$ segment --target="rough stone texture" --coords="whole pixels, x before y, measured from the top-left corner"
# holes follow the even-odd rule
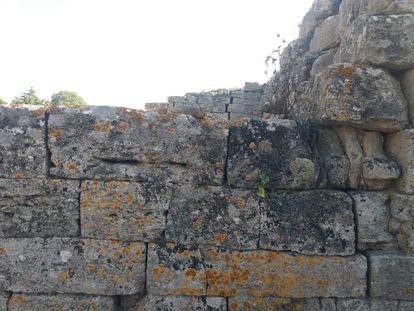
[[[401,177],[396,181],[395,186],[398,191],[406,193],[414,194],[414,129],[409,129],[391,135],[387,137],[385,145],[387,153],[398,163],[401,169]]]
[[[79,191],[79,181],[59,180],[23,179],[0,179],[0,237],[52,237],[50,236],[67,237],[79,235],[79,203],[78,199]]]
[[[279,298],[269,297],[238,296],[234,297],[229,297],[229,311],[260,310],[264,310],[269,311],[273,310],[284,311],[294,310],[297,311],[316,311],[320,310],[320,304],[318,299],[297,299]]]
[[[166,216],[172,192],[171,186],[160,183],[146,183],[115,181],[108,182],[90,181],[82,181],[81,204],[81,220],[82,236],[103,239],[118,239],[128,241],[152,241],[160,236],[165,228]]]
[[[414,310],[414,301],[400,301],[399,303],[399,307],[398,311],[410,311]]]
[[[369,271],[370,289],[370,296],[375,297],[380,297],[388,299],[395,299],[410,300],[414,299],[414,257],[406,256],[407,255],[380,253],[375,252],[369,254],[370,267]]]
[[[330,17],[323,21],[321,25],[316,28],[314,35],[310,43],[310,52],[317,52],[330,49],[335,47],[339,45],[340,41],[340,36],[338,30],[339,19],[339,15],[335,15]]]
[[[352,200],[347,194],[340,192],[320,190],[295,193],[271,193],[266,196],[261,219],[260,247],[264,249],[279,250],[287,250],[307,254],[340,255],[349,255],[353,254],[355,250],[354,217],[352,210]]]
[[[43,311],[47,310],[88,311],[109,310],[107,311],[116,310],[115,303],[115,299],[111,297],[90,296],[60,295],[39,295],[17,294],[13,294],[9,302],[8,311]]]
[[[123,108],[107,107],[87,107],[83,109],[64,109],[51,113],[49,120],[49,142],[52,163],[51,174],[55,177],[98,179],[114,179],[144,181],[157,179],[162,181],[169,180],[180,182],[188,181],[198,183],[221,183],[223,179],[223,171],[225,163],[228,127],[227,122],[215,118],[203,117],[198,119],[189,115],[184,115],[169,111],[157,111],[143,112]]]
[[[0,106],[0,178],[41,178],[45,177],[46,150],[45,141],[45,128],[44,108],[37,106],[27,106],[15,108]]]
[[[7,311],[7,304],[9,296],[7,293],[0,291],[0,311]]]
[[[306,189],[315,187],[318,179],[319,168],[310,145],[310,139],[305,127],[290,120],[261,120],[252,119],[248,120],[242,120],[231,126],[229,144],[227,172],[227,176],[230,186],[252,188],[256,188],[261,176],[265,175],[269,177],[269,181],[263,186],[267,189]]]
[[[390,229],[397,237],[399,246],[406,251],[414,255],[414,195],[407,195],[395,193],[391,193],[391,215],[392,217],[390,225]]]
[[[319,77],[320,81],[316,84],[320,91],[316,98],[317,105],[316,118],[325,124],[339,126],[351,126],[367,130],[386,132],[390,132],[397,131],[404,128],[408,124],[407,113],[407,102],[402,93],[401,88],[397,80],[383,70],[369,67],[359,67],[352,64],[339,64],[330,67],[324,76]]]
[[[414,65],[414,14],[406,14],[404,15],[392,15],[362,16],[356,19],[348,29],[341,44],[340,51],[338,55],[339,62],[348,62],[360,64],[372,64],[394,69],[411,69]]]
[[[229,296],[245,295],[250,296],[271,296],[297,298],[324,297],[359,297],[365,295],[366,285],[366,273],[367,267],[366,258],[360,254],[352,257],[297,256],[287,253],[280,253],[264,251],[248,252],[227,252],[223,253],[213,250],[205,252],[207,271],[208,295]]]
[[[371,249],[385,249],[395,247],[395,239],[389,230],[389,222],[391,217],[389,203],[389,193],[385,192],[349,192],[354,201],[357,225],[357,247],[362,250]]]
[[[225,298],[215,297],[187,297],[183,296],[179,297],[170,296],[162,297],[149,295],[142,299],[134,310],[139,311],[157,310],[168,311],[225,311],[227,310]]]
[[[411,124],[412,125],[414,126],[414,69],[410,70],[409,70],[402,76],[401,80],[403,88],[404,94],[405,95],[407,99],[409,104],[408,107]]]
[[[321,74],[332,65],[334,64],[335,60],[335,56],[338,50],[337,48],[335,49],[331,49],[317,58],[313,63],[311,71],[310,70],[310,75],[313,76],[320,74]]]
[[[145,106],[145,110],[155,110],[165,108],[173,108],[173,104],[168,102],[164,103],[160,103],[156,102],[154,103],[146,103]]]
[[[414,3],[410,0],[366,0],[367,9],[367,13],[371,15],[381,13],[397,15],[400,14],[407,14],[414,13]]]
[[[338,299],[337,304],[337,311],[395,311],[399,311],[398,307],[399,303],[398,301],[390,301],[374,299],[370,300],[364,299]]]
[[[167,295],[201,296],[206,295],[206,273],[204,264],[199,250],[194,246],[188,247],[181,245],[169,242],[157,244],[149,244],[148,251],[147,274],[147,289],[150,294],[166,296]]]
[[[5,289],[14,292],[47,293],[74,293],[108,295],[124,295],[137,293],[143,291],[145,275],[144,276],[146,251],[143,243],[123,243],[112,241],[72,238],[52,238],[48,239],[34,238],[32,239],[0,239],[0,279],[4,284]]]
[[[223,247],[227,249],[256,249],[259,238],[259,222],[260,218],[258,197],[255,190],[227,189],[220,187],[209,187],[197,188],[185,186],[175,188],[167,219],[166,238],[170,241],[187,244],[197,243],[206,246]]]

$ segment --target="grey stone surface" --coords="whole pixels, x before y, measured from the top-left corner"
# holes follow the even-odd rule
[[[90,181],[83,181],[80,203],[81,207],[81,222],[82,236],[103,239],[117,239],[127,241],[141,241],[148,242],[160,237],[165,228],[166,216],[172,192],[171,186],[161,183],[146,183],[115,181],[108,182]]]
[[[80,233],[79,222],[79,181],[61,180],[27,179],[0,179],[0,237],[49,237],[53,236],[64,237],[76,236]]]
[[[10,295],[4,292],[0,291],[0,311],[8,311],[7,309],[7,305],[9,296]]]
[[[9,304],[8,311],[43,311],[47,310],[84,311],[103,310],[107,311],[116,310],[116,303],[114,297],[94,296],[57,295],[33,295],[16,293],[12,295]]]
[[[399,311],[398,307],[399,301],[391,301],[375,299],[338,299],[337,304],[337,311],[395,311]]]
[[[313,37],[310,43],[310,52],[316,52],[331,49],[338,46],[340,42],[340,37],[338,29],[339,19],[339,15],[336,15],[329,17],[320,24],[316,29]]]
[[[263,85],[257,82],[245,82],[244,91],[247,92],[262,92],[263,90]]]
[[[411,69],[404,73],[401,79],[404,94],[408,101],[408,107],[411,124],[412,125],[414,126],[414,69]]]
[[[229,189],[221,187],[210,187],[196,188],[188,186],[175,187],[173,197],[168,214],[166,232],[166,236],[167,240],[179,243],[189,244],[196,243],[206,246],[223,247],[227,249],[256,249],[259,238],[259,222],[260,218],[259,203],[259,199],[255,190]]]
[[[336,311],[336,300],[333,298],[322,298],[320,301],[321,308],[319,309],[322,311]]]
[[[14,292],[37,293],[70,293],[104,295],[127,295],[142,292],[144,288],[145,276],[145,260],[146,254],[145,245],[141,243],[121,243],[116,241],[73,238],[53,238],[47,239],[33,238],[31,239],[0,239],[0,278],[6,290]]]
[[[330,67],[315,85],[317,90],[314,95],[317,103],[316,116],[321,122],[328,125],[343,126],[351,126],[367,130],[386,132],[390,132],[397,131],[404,128],[408,124],[407,109],[407,102],[401,90],[399,82],[394,78],[383,70],[369,67],[359,67],[352,64],[338,64]]]
[[[399,166],[395,162],[391,161],[381,154],[374,156],[364,157],[362,161],[362,175],[366,184],[372,189],[376,190],[380,190],[386,188],[390,181],[398,179],[401,173]]]
[[[285,250],[308,254],[337,255],[352,255],[355,251],[354,216],[352,210],[352,200],[347,194],[335,191],[317,190],[295,193],[269,193],[265,198],[262,211],[260,237],[260,247],[264,249],[277,250]]]
[[[391,217],[389,203],[389,193],[385,192],[350,192],[354,202],[357,225],[357,247],[362,250],[371,249],[388,249],[396,246],[395,241],[395,237],[389,232],[389,222]]]
[[[269,181],[263,186],[267,189],[306,189],[315,187],[318,179],[319,168],[312,150],[306,127],[291,120],[268,120],[246,119],[232,125],[230,131],[227,172],[228,181],[231,186],[246,188],[256,188],[261,176],[265,175],[269,177]]]
[[[307,311],[311,310],[318,311],[320,310],[320,304],[318,299],[290,299],[286,298],[266,297],[240,296],[234,297],[229,297],[229,311],[235,311],[260,310],[269,311],[273,310],[284,311],[288,311],[292,310],[299,311]]]
[[[46,157],[44,108],[37,106],[12,107],[0,106],[0,178],[44,178],[46,170]]]
[[[367,13],[371,15],[384,13],[388,15],[410,14],[414,14],[414,3],[410,0],[365,0],[367,8]]]
[[[164,102],[158,103],[160,102],[156,102],[152,103],[146,103],[145,106],[145,110],[155,110],[165,108],[173,108],[173,104],[168,102]]]
[[[410,254],[414,254],[414,195],[407,195],[395,193],[391,193],[391,217],[392,215],[391,224],[391,230],[397,237],[399,246],[404,250]]]
[[[400,300],[399,305],[398,311],[410,311],[414,310],[414,301],[401,301]]]
[[[339,49],[335,48],[327,51],[316,59],[313,63],[310,73],[311,77],[316,75],[321,74],[332,65],[334,64],[335,60],[335,56],[338,50]]]
[[[389,299],[414,300],[414,257],[400,254],[391,254],[374,252],[369,254],[368,258],[370,263],[369,275],[370,285],[370,296]]]
[[[159,296],[148,295],[140,301],[135,310],[140,311],[158,310],[167,311],[227,311],[226,303],[226,299],[218,297],[205,297],[167,296],[163,297]]]
[[[154,180],[217,184],[222,182],[226,155],[228,126],[227,121],[207,117],[199,118],[170,111],[154,111],[144,112],[124,108],[87,106],[83,109],[64,109],[52,112],[49,119],[49,144],[51,152],[51,159],[54,166],[50,169],[52,176],[57,177],[91,179],[115,179],[141,181]]]
[[[154,295],[169,295],[202,296],[206,295],[206,273],[201,254],[196,246],[185,246],[168,242],[167,243],[149,244],[148,249],[147,274],[147,292]]]

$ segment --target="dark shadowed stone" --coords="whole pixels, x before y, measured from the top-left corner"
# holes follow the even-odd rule
[[[146,254],[145,245],[141,243],[121,243],[116,241],[73,238],[53,238],[47,239],[34,238],[30,239],[0,239],[0,279],[3,283],[5,290],[14,292],[47,293],[70,293],[104,295],[128,295],[143,292],[145,279],[145,260]]]
[[[199,297],[177,296],[168,296],[162,297],[158,296],[148,295],[139,302],[135,311],[147,311],[151,310],[170,311],[226,311],[227,309],[226,299],[219,297]]]
[[[124,108],[108,107],[94,107],[90,106],[82,109],[62,109],[51,112],[48,130],[52,164],[51,175],[57,177],[91,179],[106,179],[144,181],[157,179],[167,181],[220,184],[223,179],[227,145],[228,123],[217,118],[205,117],[199,118],[166,110],[161,110],[144,112]]]
[[[5,178],[41,178],[45,177],[46,150],[45,139],[45,125],[44,108],[37,106],[27,106],[15,108],[0,106],[0,177]]]
[[[399,301],[390,301],[378,299],[337,299],[337,311],[395,311],[399,311]]]
[[[228,189],[221,187],[210,187],[196,188],[189,186],[183,186],[175,188],[167,219],[166,238],[171,241],[179,243],[189,244],[196,243],[207,246],[223,247],[229,249],[256,249],[259,238],[259,205],[258,198],[255,190]]]
[[[185,246],[169,242],[158,244],[149,244],[148,249],[147,276],[147,287],[148,293],[156,295],[172,295],[201,296],[206,295],[206,274],[204,264],[199,250],[194,246]]]
[[[47,237],[56,236],[65,237],[75,236],[79,234],[79,181],[59,180],[23,179],[0,179],[0,237]]]
[[[290,299],[286,298],[266,297],[240,296],[234,297],[229,297],[229,311],[267,310],[288,311],[294,310],[297,311],[307,311],[311,310],[320,311],[320,304],[318,299]]]
[[[308,189],[316,186],[319,169],[309,143],[309,129],[291,120],[269,120],[245,119],[234,123],[230,130],[229,153],[227,169],[227,174],[229,185],[244,188],[256,188],[261,176],[269,176],[269,181],[263,185],[267,189]]]
[[[170,185],[155,182],[153,183],[146,183],[115,181],[108,182],[90,181],[82,181],[81,204],[81,220],[82,236],[103,239],[116,239],[128,241],[152,241],[160,236],[165,228],[166,214],[171,196],[171,189]]]
[[[352,199],[346,194],[342,192],[319,190],[294,193],[270,193],[266,195],[261,218],[260,247],[264,249],[277,250],[287,250],[307,254],[340,255],[352,255],[355,251],[354,216],[352,210]]]

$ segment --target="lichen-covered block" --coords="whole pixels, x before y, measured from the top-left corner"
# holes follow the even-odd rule
[[[82,236],[103,239],[116,239],[128,241],[152,241],[160,236],[165,228],[166,214],[170,200],[172,191],[171,186],[160,182],[146,183],[115,181],[106,182],[96,181],[83,181],[81,188],[81,197],[80,201],[81,209],[81,226]]]
[[[136,311],[162,310],[163,311],[182,311],[186,310],[191,311],[227,311],[227,306],[226,299],[221,297],[200,297],[178,296],[167,296],[163,297],[159,296],[148,295],[141,300],[137,305]]]
[[[287,250],[307,254],[338,255],[352,255],[355,251],[354,215],[352,209],[352,200],[348,195],[342,192],[322,190],[315,190],[296,193],[271,193],[267,194],[263,205],[260,226],[260,247],[264,249],[277,250]]]
[[[355,204],[355,209],[357,224],[357,247],[362,250],[371,249],[388,249],[396,246],[395,239],[389,230],[389,222],[391,217],[389,203],[389,193],[385,192],[350,192],[351,195]]]
[[[143,292],[145,279],[145,261],[146,253],[145,244],[139,243],[121,243],[116,241],[73,238],[52,238],[46,239],[35,238],[31,239],[0,239],[0,278],[3,282],[5,290],[14,292],[35,293],[73,293],[99,295],[128,295]]]
[[[344,63],[331,66],[323,75],[319,76],[315,86],[314,96],[317,104],[315,114],[317,120],[326,125],[339,126],[349,126],[372,131],[391,132],[403,129],[408,123],[407,102],[402,92],[399,82],[389,74],[381,69]]]
[[[369,275],[370,285],[370,296],[379,298],[409,300],[414,300],[414,257],[401,254],[394,254],[374,252],[369,254],[368,258],[370,263]]]
[[[201,254],[196,246],[186,246],[169,242],[157,244],[149,243],[148,250],[147,273],[147,290],[150,294],[163,296],[172,295],[199,296],[206,295],[206,273]]]
[[[337,306],[336,311],[394,311],[400,311],[399,306],[399,301],[392,301],[377,299],[337,299]]]
[[[307,129],[300,124],[290,120],[281,120],[271,119],[267,120],[251,119],[243,119],[233,124],[230,130],[229,151],[227,170],[228,181],[231,186],[245,188],[257,188],[257,183],[261,181],[266,189],[306,189],[315,187],[318,179],[318,165],[309,143]],[[270,177],[268,181],[264,180],[266,176]]]
[[[65,237],[75,236],[79,234],[79,181],[63,180],[27,179],[0,179],[0,237],[50,237],[52,236]]]
[[[16,293],[11,296],[8,306],[8,311],[35,311],[54,310],[93,311],[95,310],[116,311],[116,302],[114,297],[94,296],[72,295],[33,295]]]
[[[46,173],[46,155],[45,132],[45,117],[44,108],[37,106],[27,106],[15,108],[0,106],[0,178],[44,178]]]
[[[217,118],[205,117],[198,118],[167,110],[150,111],[146,112],[114,107],[87,107],[79,109],[61,109],[51,111],[48,127],[48,133],[52,164],[51,171],[51,176],[64,178],[146,181],[158,180],[163,181],[188,182],[200,184],[220,184],[223,180],[227,148],[228,122]]]
[[[207,295],[228,296],[244,295],[257,297],[266,296],[297,298],[330,297],[361,297],[365,295],[366,287],[366,275],[367,267],[366,258],[360,254],[350,257],[314,256],[298,256],[288,253],[271,252],[267,251],[233,252],[219,252],[215,250],[209,250],[204,254],[207,271]]]
[[[289,311],[287,310],[304,311],[320,311],[320,304],[318,299],[290,299],[286,298],[264,297],[242,296],[237,296],[235,297],[229,297],[229,311],[241,311],[264,310],[268,311],[272,310]]]
[[[228,249],[253,249],[257,248],[259,237],[259,223],[260,217],[258,197],[255,190],[231,189],[227,189],[223,187],[204,187],[196,188],[189,186],[180,186],[175,188],[173,197],[168,214],[166,232],[166,236],[167,240],[179,243],[189,244],[196,243],[206,246],[222,247]]]

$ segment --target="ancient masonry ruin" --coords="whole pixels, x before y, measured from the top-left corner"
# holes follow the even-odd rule
[[[414,311],[414,128],[414,9],[414,0],[317,0],[302,22],[299,38],[284,50],[280,69],[265,86],[248,82],[243,89],[188,94],[182,97],[171,97],[168,103],[148,104],[146,112],[114,107],[87,107],[80,109],[25,107],[0,107],[0,310],[213,310],[243,310]]]

